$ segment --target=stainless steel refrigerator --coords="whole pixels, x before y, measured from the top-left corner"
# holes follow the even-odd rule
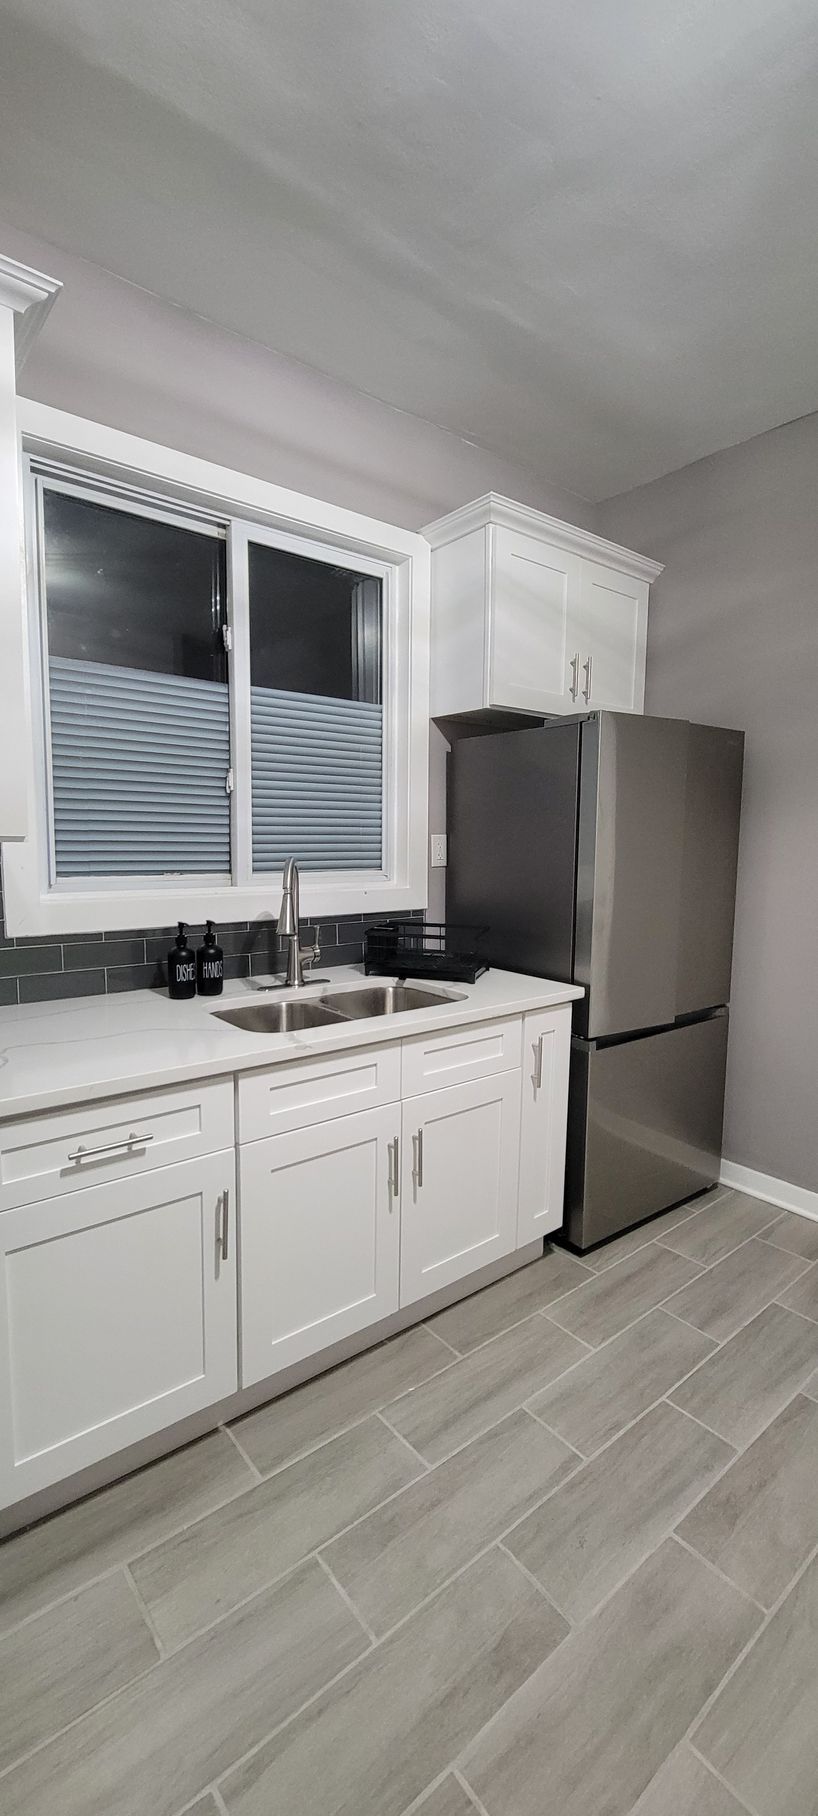
[[[447,919],[487,924],[489,961],[497,966],[584,984],[586,995],[574,1008],[564,1235],[581,1251],[715,1183],[720,1164],[744,733],[675,720],[601,712],[528,729],[461,737],[454,743],[449,762]]]

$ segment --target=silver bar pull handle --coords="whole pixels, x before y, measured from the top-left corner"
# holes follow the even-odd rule
[[[423,1184],[423,1128],[420,1127],[413,1139],[415,1147],[415,1181],[418,1189],[422,1188]]]
[[[590,704],[592,681],[592,665],[593,659],[590,655],[583,665],[585,677],[585,685],[583,689],[583,696],[587,704]]]
[[[580,655],[577,651],[571,659],[570,666],[572,679],[569,688],[570,697],[576,702],[579,691],[579,675]]]
[[[117,1141],[88,1148],[83,1144],[79,1144],[77,1149],[68,1153],[67,1158],[70,1162],[82,1162],[110,1153],[127,1152],[135,1146],[143,1147],[154,1140],[153,1134],[145,1134],[141,1135],[131,1131],[128,1136]]]
[[[400,1194],[400,1173],[399,1136],[396,1135],[389,1144],[389,1189],[392,1201],[397,1200]]]
[[[535,1089],[538,1090],[542,1089],[543,1081],[544,1059],[544,1045],[545,1035],[541,1034],[537,1043],[536,1050],[535,1075]]]
[[[216,1248],[222,1262],[226,1262],[228,1258],[229,1246],[229,1193],[226,1188],[220,1195],[217,1205],[217,1225]]]

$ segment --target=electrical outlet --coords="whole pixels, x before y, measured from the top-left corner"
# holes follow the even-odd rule
[[[444,868],[447,864],[447,837],[445,833],[431,834],[430,843],[430,867],[435,868]]]

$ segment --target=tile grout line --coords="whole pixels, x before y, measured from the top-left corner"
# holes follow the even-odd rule
[[[816,1544],[770,1609],[765,1611],[764,1617],[747,1643],[701,1708],[680,1741],[693,1745],[692,1737],[705,1720],[718,1697],[738,1671],[792,1592],[818,1556],[818,1544]],[[704,1763],[710,1764],[705,1753],[701,1753]],[[744,1595],[744,1591],[739,1591],[736,1585],[732,1585],[736,1592]],[[707,1564],[707,1560],[701,1559],[699,1561]],[[694,1748],[698,1753],[702,1749]],[[728,1788],[732,1789],[727,1780]]]
[[[746,1812],[748,1816],[759,1816],[757,1812],[734,1789],[723,1776],[719,1770],[696,1748],[692,1741],[688,1739],[682,1744],[686,1745],[700,1763],[722,1786],[738,1804],[741,1810]]]
[[[152,1616],[137,1586],[128,1564],[124,1563],[122,1567],[122,1573],[131,1592],[132,1596],[154,1642],[157,1649],[159,1662],[166,1656],[166,1648],[156,1627]]]
[[[364,1617],[344,1587],[333,1572],[325,1557],[320,1554],[316,1554],[316,1560],[341,1598],[364,1632],[373,1648],[377,1643],[377,1636]]]
[[[479,1816],[490,1816],[486,1806],[477,1795],[463,1775],[456,1767],[452,1767],[451,1774],[469,1798]]]
[[[535,1412],[531,1408],[529,1404],[524,1402],[520,1407],[514,1410],[524,1412],[560,1444],[564,1446],[577,1457],[579,1463],[584,1465],[590,1459],[567,1439],[560,1434]]]
[[[568,1629],[568,1633],[563,1637],[567,1638],[569,1633],[575,1630],[576,1625],[559,1606],[553,1600],[544,1587],[523,1562],[514,1555],[506,1546],[505,1535],[496,1541],[496,1548],[508,1559],[545,1601],[551,1610],[558,1615]],[[536,1507],[532,1512],[540,1510]],[[510,1527],[509,1532],[515,1529]]]
[[[463,1352],[460,1351],[446,1339],[441,1336],[439,1332],[431,1329],[430,1325],[424,1323],[418,1327],[409,1327],[412,1328],[422,1328],[426,1330],[451,1353],[452,1357],[458,1360],[462,1360]],[[447,1306],[446,1310],[451,1309]]]
[[[722,1570],[717,1564],[680,1535],[678,1528],[674,1527],[671,1534],[677,1544],[698,1562],[702,1562],[732,1590],[737,1590],[751,1602],[762,1616],[766,1616],[767,1610],[750,1592],[739,1585]],[[691,1514],[711,1490],[707,1489],[701,1497],[681,1516],[680,1523]],[[728,1472],[732,1465],[728,1465],[728,1469],[723,1472],[709,1488],[715,1487]]]
[[[261,1473],[251,1459],[228,1424],[223,1424],[216,1428],[223,1432],[231,1442],[249,1471],[252,1478],[250,1486],[258,1484],[263,1478]]]
[[[379,1409],[375,1416],[388,1432],[405,1447],[415,1462],[419,1463],[424,1474],[429,1473],[436,1465],[429,1463],[422,1455],[390,1422],[383,1409]]]
[[[670,1212],[661,1212],[656,1218],[647,1220],[643,1226],[637,1225],[633,1230],[624,1232],[622,1237],[614,1237],[613,1240],[623,1240],[626,1235],[635,1234],[642,1228],[646,1231],[644,1242],[638,1244],[620,1259],[628,1259],[650,1243],[658,1243],[661,1239],[655,1232],[660,1216],[666,1216]],[[700,1205],[687,1216],[678,1220],[678,1224],[672,1225],[674,1229],[683,1227],[714,1207],[716,1203],[721,1203],[731,1188],[726,1188],[706,1205]],[[610,1267],[618,1265],[618,1261],[596,1267],[593,1261],[584,1256],[576,1257],[597,1276],[610,1271]],[[594,1252],[600,1253],[601,1249]]]

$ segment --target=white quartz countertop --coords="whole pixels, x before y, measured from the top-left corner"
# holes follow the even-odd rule
[[[256,980],[227,984],[222,998],[172,1002],[165,991],[140,991],[0,1009],[0,1120],[89,1100],[266,1067],[301,1057],[400,1039],[436,1030],[569,1003],[584,994],[578,986],[491,969],[473,984],[427,982],[426,988],[444,991],[459,999],[445,1005],[283,1034],[244,1032],[216,1018],[213,1011],[250,1003],[280,1000],[293,993],[281,989],[260,993]],[[387,980],[365,979],[362,966],[322,972],[322,982],[309,985],[299,996],[318,998],[328,989]]]

